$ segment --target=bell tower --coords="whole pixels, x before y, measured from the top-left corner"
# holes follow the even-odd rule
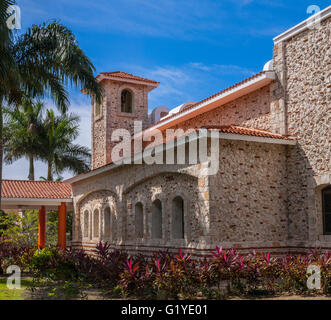
[[[113,72],[104,72],[99,74],[96,78],[101,85],[104,91],[103,99],[101,104],[97,104],[93,96],[91,100],[92,108],[92,169],[95,169],[111,162],[111,153],[113,146],[117,143],[111,141],[111,136],[114,129],[126,129],[133,135],[134,121],[142,121],[142,125],[143,129],[147,128],[149,124],[148,113],[148,93],[159,85],[159,82],[150,80],[120,71]]]

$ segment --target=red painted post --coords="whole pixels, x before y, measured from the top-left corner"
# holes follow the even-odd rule
[[[66,246],[66,203],[64,202],[62,202],[60,206],[58,208],[58,244],[60,248],[60,249],[65,250]]]
[[[46,232],[46,210],[45,206],[42,206],[39,210],[39,216],[38,235],[38,249],[40,249],[45,248]]]

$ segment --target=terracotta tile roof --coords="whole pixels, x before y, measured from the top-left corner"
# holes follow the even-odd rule
[[[217,130],[222,133],[240,134],[241,135],[255,136],[269,138],[277,139],[290,140],[297,140],[293,137],[289,137],[278,134],[273,133],[265,130],[251,128],[236,126],[201,126],[203,127],[210,130]]]
[[[163,118],[159,121],[154,123],[150,126],[145,129],[144,131],[155,126],[156,125],[168,120],[186,111],[195,107],[200,104],[212,99],[217,96],[227,92],[239,86],[256,78],[265,73],[266,73],[266,71],[262,71],[233,85],[214,94],[194,104],[186,106],[183,110]]]
[[[23,198],[46,199],[71,199],[71,185],[65,184],[61,182],[39,181],[17,180],[2,180],[2,198]]]
[[[102,72],[99,74],[104,75],[118,78],[127,79],[141,81],[155,84],[159,84],[159,82],[152,80],[147,79],[142,77],[137,76],[121,71],[115,71],[113,72]]]
[[[194,131],[198,132],[200,129],[204,128],[208,130],[209,131],[218,131],[221,133],[237,134],[247,136],[253,136],[273,139],[290,140],[296,140],[295,138],[291,137],[287,137],[282,135],[269,132],[269,131],[251,128],[236,126],[231,125],[227,126],[220,126],[214,125],[206,126],[204,125],[199,128],[193,128],[193,132]],[[162,143],[167,143],[174,139],[171,137],[167,137],[165,134],[163,137]],[[143,148],[148,147],[148,146],[151,142],[150,141],[144,142],[143,140]],[[177,139],[182,136],[186,136],[187,134],[184,130],[182,135],[177,135],[176,138]]]

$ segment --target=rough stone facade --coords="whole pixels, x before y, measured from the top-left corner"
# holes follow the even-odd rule
[[[308,240],[317,242],[327,240],[328,236],[323,236],[321,208],[321,189],[331,183],[331,147],[330,143],[331,123],[331,41],[330,37],[331,19],[329,18],[321,22],[321,26],[303,31],[292,38],[279,44],[274,47],[274,68],[279,79],[275,85],[274,97],[284,106],[284,117],[286,133],[298,138],[298,145],[289,151],[287,156],[289,193],[288,198],[289,222],[289,233],[290,239],[297,240],[298,245]]]
[[[257,128],[271,131],[272,127],[272,117],[270,109],[271,104],[270,85],[268,85],[254,92],[228,103],[208,112],[201,114],[194,118],[184,122],[173,128],[175,129],[180,127],[186,130],[190,128],[198,128],[204,125],[237,125],[252,128]]]
[[[319,29],[307,29],[294,36],[275,45],[273,61],[276,78],[272,83],[244,96],[181,123],[174,128],[190,129],[210,125],[235,125],[266,130],[287,136],[295,136],[299,141],[293,146],[261,141],[219,140],[219,169],[216,175],[205,176],[205,163],[175,165],[123,165],[82,180],[72,184],[75,210],[74,229],[74,245],[91,250],[99,240],[108,241],[115,247],[137,252],[150,252],[157,249],[175,250],[183,248],[197,255],[204,254],[219,245],[250,250],[298,251],[314,247],[331,248],[331,236],[323,234],[323,223],[321,190],[331,184],[330,137],[331,107],[331,58],[330,40],[331,18],[323,20]],[[132,133],[134,119],[142,120],[145,128],[148,124],[148,89],[141,85],[126,84],[122,82],[110,81],[104,83],[107,92],[102,107],[102,113],[96,120],[92,111],[93,169],[108,163],[111,148],[110,137],[112,131],[117,128],[129,128]],[[183,200],[184,238],[174,239],[173,222],[175,209],[174,200],[177,196]],[[134,93],[134,112],[132,116],[120,113],[120,90],[127,87]],[[161,218],[161,238],[152,238],[152,223],[155,209]],[[137,237],[136,213],[137,203],[143,212],[143,231],[141,237]],[[109,225],[110,235],[106,236],[105,220]],[[105,212],[110,212],[111,218],[105,218]],[[155,202],[159,200],[161,204],[156,208]]]
[[[107,174],[96,176],[78,184],[75,188],[76,215],[75,219],[74,240],[79,243],[83,242],[86,247],[93,247],[98,239],[94,238],[93,214],[100,214],[100,239],[111,242],[114,246],[131,250],[147,251],[157,249],[171,249],[182,247],[193,251],[214,248],[217,244],[224,243],[230,246],[254,246],[266,241],[272,242],[286,240],[288,236],[287,232],[286,187],[286,146],[263,144],[265,143],[237,141],[220,141],[221,158],[219,172],[213,176],[204,176],[204,165],[129,165]],[[181,239],[173,239],[172,232],[173,201],[178,195],[184,200],[184,221],[185,237]],[[162,239],[153,239],[151,234],[152,224],[152,205],[157,198],[162,203]],[[111,239],[105,239],[102,235],[105,208],[110,207],[117,225],[111,227],[115,236]],[[135,206],[138,202],[143,205],[144,219],[144,232],[142,239],[135,237]],[[89,237],[84,236],[84,216],[86,209],[89,213]],[[267,179],[270,184],[264,184]]]
[[[148,116],[148,94],[149,90],[147,86],[118,81],[104,80],[102,86],[104,90],[104,94],[101,111],[100,115],[96,116],[95,111],[96,104],[93,102],[92,113],[92,169],[105,165],[111,161],[111,151],[116,142],[111,142],[111,134],[116,129],[121,128],[129,130],[131,134],[133,134],[134,126],[134,120],[141,120],[143,129],[147,127],[149,123]],[[121,93],[124,88],[131,91],[133,99],[133,113],[127,113],[121,112]]]

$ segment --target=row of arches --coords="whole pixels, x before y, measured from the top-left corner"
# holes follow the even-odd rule
[[[91,239],[113,240],[115,239],[117,223],[116,216],[111,208],[108,206],[103,209],[100,207],[94,208],[94,210],[85,209],[83,215],[83,238],[93,240]],[[171,239],[185,239],[185,210],[184,201],[181,196],[177,196],[171,200]],[[157,199],[152,204],[150,222],[150,234],[152,239],[162,239],[164,234],[164,214],[165,214],[161,200]],[[137,202],[134,207],[134,239],[141,239],[147,237],[146,232],[145,224],[148,219],[145,218],[146,214],[146,211],[142,202]]]
[[[173,239],[184,239],[185,233],[185,221],[184,202],[183,197],[177,196],[172,200],[171,221],[171,234]],[[162,202],[157,198],[152,204],[151,231],[151,239],[163,239],[163,218],[164,212]],[[144,222],[144,208],[143,203],[139,202],[135,204],[134,211],[135,230],[135,234],[136,238],[143,238],[145,229]]]
[[[95,208],[92,213],[87,208],[84,212],[83,217],[83,237],[91,239],[94,238],[98,238],[106,240],[113,240],[116,232],[116,217],[109,206],[106,206],[102,212],[100,208]]]

